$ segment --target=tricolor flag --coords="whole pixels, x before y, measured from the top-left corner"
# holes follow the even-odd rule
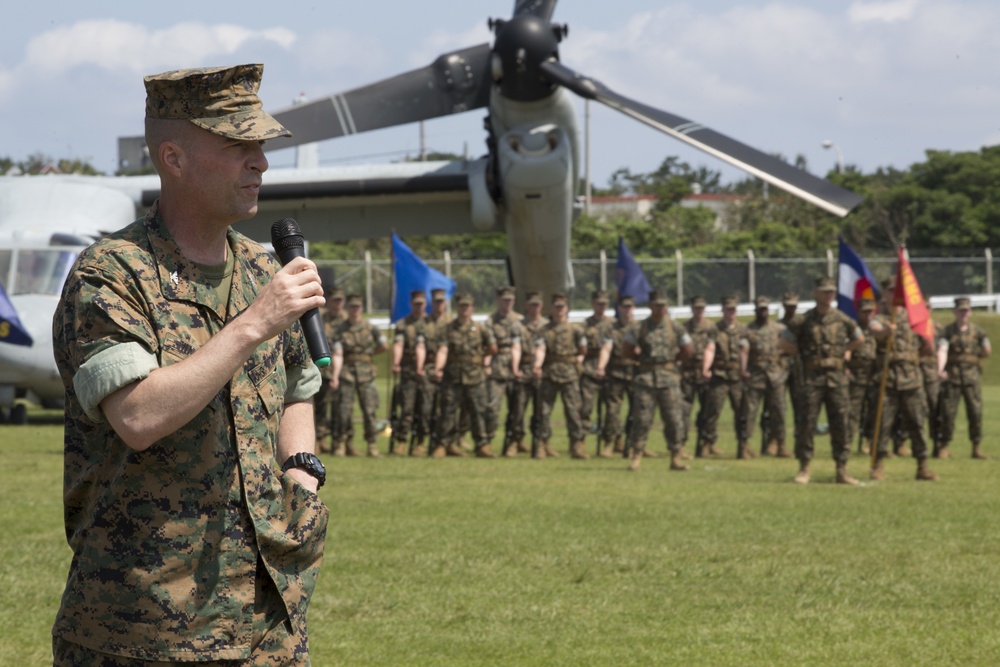
[[[427,312],[431,312],[431,289],[445,289],[448,300],[452,298],[456,285],[455,281],[437,270],[431,268],[404,243],[394,232],[392,239],[393,273],[394,279],[391,319],[394,323],[410,314],[410,291],[423,289],[427,296]]]
[[[839,238],[838,281],[838,308],[856,320],[858,319],[858,308],[861,300],[865,298],[877,301],[879,294],[874,277],[859,255],[848,246],[841,236]]]
[[[649,293],[653,290],[644,274],[625,244],[623,237],[619,235],[619,241],[615,272],[615,280],[618,298],[626,296],[632,296],[636,304],[642,304],[647,302]]]
[[[934,325],[922,293],[911,266],[906,258],[902,245],[898,250],[898,265],[893,302],[893,306],[902,306],[906,308],[908,320],[911,328],[933,345],[934,341]]]

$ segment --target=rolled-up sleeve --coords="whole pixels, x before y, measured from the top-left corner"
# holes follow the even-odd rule
[[[138,343],[127,342],[113,345],[95,354],[82,364],[73,378],[74,389],[81,406],[88,417],[95,422],[104,421],[99,406],[106,397],[125,386],[146,377],[159,366],[156,356],[151,353]]]

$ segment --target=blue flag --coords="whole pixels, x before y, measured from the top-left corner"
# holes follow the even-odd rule
[[[392,238],[392,247],[394,282],[393,289],[394,290],[391,317],[392,323],[402,319],[410,313],[410,295],[412,290],[424,290],[427,297],[427,313],[431,308],[431,299],[430,290],[435,289],[445,289],[448,300],[452,298],[456,285],[455,281],[438,271],[431,268],[406,245],[394,232]]]
[[[877,301],[879,294],[875,279],[871,272],[857,253],[847,245],[843,238],[839,236],[838,281],[837,300],[839,309],[854,319],[858,320],[858,308],[863,297]]]
[[[0,285],[0,342],[16,345],[33,346],[33,340],[22,324],[2,285]]]
[[[618,298],[625,296],[632,296],[637,304],[647,303],[648,295],[652,288],[641,269],[625,245],[623,237],[619,236],[618,252],[615,271],[615,280]]]

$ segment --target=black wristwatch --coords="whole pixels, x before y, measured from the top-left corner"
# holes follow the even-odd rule
[[[303,452],[300,452],[288,458],[282,466],[282,471],[284,472],[294,468],[302,469],[318,480],[318,484],[317,489],[324,485],[326,478],[326,471],[325,467],[321,461],[315,454]]]

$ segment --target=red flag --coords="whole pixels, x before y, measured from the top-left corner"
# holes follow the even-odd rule
[[[911,328],[933,345],[934,341],[934,331],[933,322],[914,273],[904,254],[904,250],[901,246],[898,250],[898,267],[893,300],[893,306],[902,306],[906,308],[908,320]]]

